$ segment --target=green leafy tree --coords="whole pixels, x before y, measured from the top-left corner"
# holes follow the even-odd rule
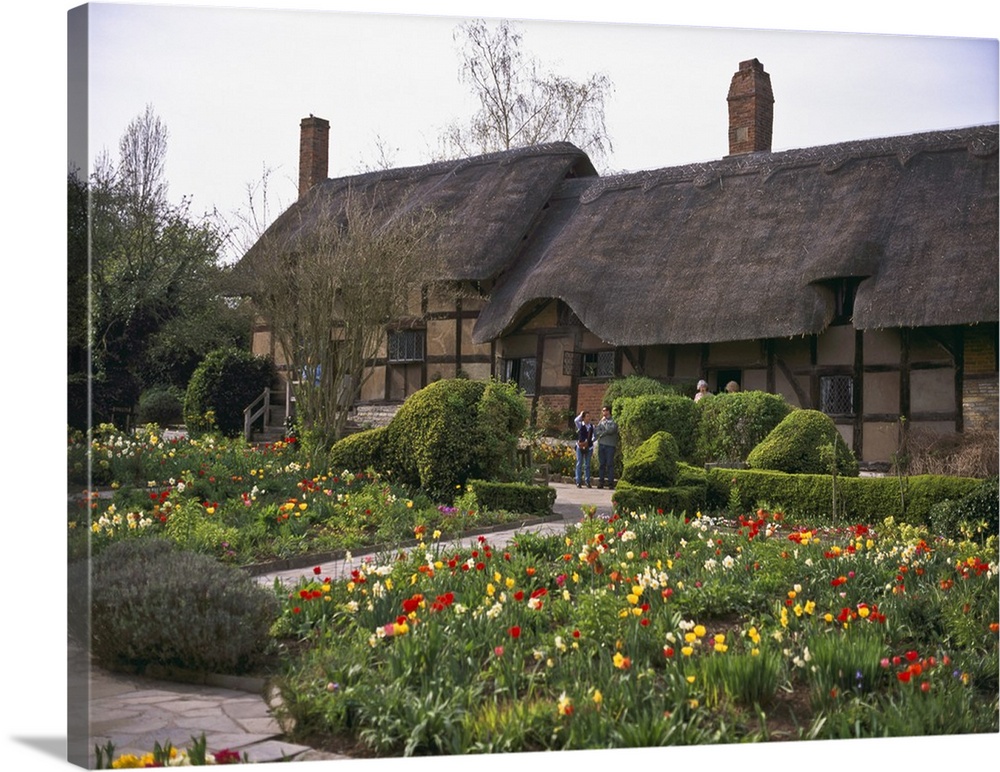
[[[244,430],[244,409],[270,385],[276,374],[272,360],[265,357],[255,356],[245,349],[223,348],[209,353],[192,375],[185,397],[184,414],[188,428],[195,432],[216,429],[228,436],[237,436]]]
[[[184,387],[198,363],[210,351],[224,344],[247,345],[250,320],[221,290],[225,269],[218,260],[223,237],[211,216],[194,217],[188,198],[175,205],[169,201],[164,171],[168,132],[150,106],[130,123],[121,137],[116,161],[106,151],[98,157],[88,185],[90,313],[88,339],[92,363],[94,420],[108,420],[116,409],[132,411],[144,389],[157,385]],[[78,194],[79,180],[71,180],[71,196]],[[70,288],[78,298],[81,290]],[[71,240],[80,237],[71,231]]]
[[[89,358],[88,258],[88,195],[87,182],[75,171],[68,174],[67,219],[67,344],[68,404],[67,419],[70,426],[85,431],[90,426],[89,401],[90,363]]]

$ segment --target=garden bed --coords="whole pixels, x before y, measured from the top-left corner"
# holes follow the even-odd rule
[[[318,573],[289,593],[278,630],[311,643],[288,667],[280,686],[298,738],[322,746],[322,738],[382,756],[573,749],[992,732],[997,732],[997,544],[956,544],[892,522],[823,530],[799,527],[761,511],[723,527],[708,517],[686,520],[663,514],[587,519],[558,536],[520,535],[501,549],[484,537],[469,549],[429,542],[390,563],[362,562],[342,581]]]

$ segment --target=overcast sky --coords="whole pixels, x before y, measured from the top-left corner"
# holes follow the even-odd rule
[[[353,173],[378,158],[377,143],[387,147],[395,166],[428,163],[448,122],[469,118],[476,106],[458,76],[461,60],[453,33],[467,17],[209,7],[99,4],[90,5],[88,75],[90,154],[106,149],[116,156],[118,140],[129,122],[150,104],[169,130],[166,174],[172,198],[190,197],[195,213],[217,207],[224,215],[247,207],[247,186],[272,169],[269,192],[277,214],[297,196],[299,120],[311,113],[331,121],[330,177]],[[969,38],[824,31],[750,30],[661,24],[527,19],[519,22],[524,49],[551,70],[583,82],[594,71],[606,74],[614,86],[606,107],[606,126],[614,147],[601,171],[649,169],[719,158],[727,153],[727,90],[740,61],[757,57],[771,76],[775,101],[773,150],[798,148],[843,141],[996,122],[998,118],[997,43],[969,24]],[[844,28],[831,16],[831,30]]]
[[[351,173],[373,149],[377,134],[398,150],[399,163],[421,163],[443,124],[466,113],[451,32],[463,15],[573,21],[523,25],[525,47],[557,72],[576,77],[603,70],[616,85],[606,116],[615,149],[609,166],[642,169],[719,158],[727,152],[725,94],[739,60],[757,57],[771,75],[775,98],[774,149],[997,121],[997,4],[982,0],[930,3],[851,0],[815,4],[800,0],[681,2],[565,0],[215,0],[190,0],[137,8],[124,7],[94,26],[91,54],[91,142],[114,151],[125,125],[151,103],[170,131],[166,170],[172,198],[191,196],[196,211],[242,206],[244,187],[271,166],[286,204],[296,196],[298,121],[311,112],[332,121],[331,174]],[[65,282],[66,14],[74,2],[31,0],[7,8],[4,27],[4,117],[0,124],[4,149],[7,292],[2,308],[7,331],[4,389],[7,433],[3,469],[10,551],[2,565],[9,590],[4,608],[12,633],[2,637],[10,710],[1,758],[10,769],[64,770],[66,727],[63,466],[65,462],[65,383],[61,375],[65,337]],[[907,739],[888,742],[616,751],[613,763],[705,768],[705,764],[773,765],[777,757],[818,770],[877,769],[916,757],[929,766],[996,759],[1000,735]],[[426,14],[430,19],[400,19],[196,10],[208,6],[244,6]],[[527,754],[474,759],[478,769],[551,768],[552,756]],[[470,759],[407,760],[407,769],[459,770]],[[731,27],[861,33],[848,35],[729,32]],[[340,769],[340,765],[310,762],[307,769]],[[129,26],[110,26],[110,16],[132,20]],[[700,26],[701,31],[669,29],[666,24]],[[929,40],[930,35],[981,40]],[[311,72],[304,80],[288,73]]]

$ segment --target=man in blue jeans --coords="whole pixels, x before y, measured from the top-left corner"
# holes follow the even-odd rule
[[[608,482],[608,488],[615,488],[614,463],[619,431],[617,424],[612,417],[610,407],[605,405],[602,409],[602,417],[595,429],[595,436],[598,443],[599,467],[599,489],[604,488],[605,478]]]

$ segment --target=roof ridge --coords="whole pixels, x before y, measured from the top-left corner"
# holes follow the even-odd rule
[[[768,178],[778,171],[817,165],[826,173],[835,172],[850,160],[891,155],[897,156],[903,166],[921,152],[935,152],[963,147],[976,157],[986,157],[998,151],[998,124],[985,124],[970,127],[850,141],[774,152],[755,152],[677,166],[623,173],[586,180],[586,188],[581,197],[581,203],[591,202],[605,192],[640,188],[644,191],[663,185],[692,181],[696,187],[706,187],[725,177],[762,173]]]
[[[442,172],[456,172],[469,167],[486,164],[510,162],[522,159],[542,156],[573,155],[586,156],[585,152],[571,143],[563,141],[557,141],[499,151],[455,159],[446,159],[418,165],[375,170],[337,177],[329,178],[317,185],[331,187],[330,183],[340,183],[345,184],[403,180],[425,176],[429,173]]]

